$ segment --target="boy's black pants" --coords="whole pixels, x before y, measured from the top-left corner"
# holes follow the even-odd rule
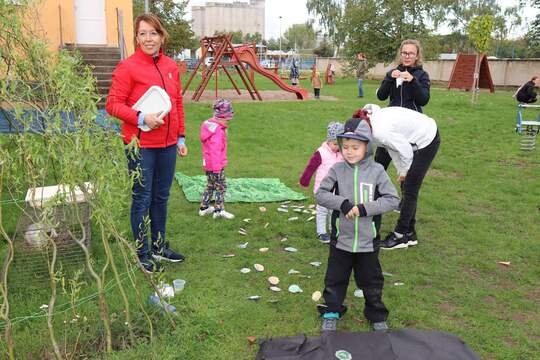
[[[338,249],[334,245],[330,245],[327,271],[325,277],[325,289],[323,294],[326,305],[325,309],[320,309],[321,312],[339,312],[341,317],[345,312],[346,308],[343,304],[347,291],[350,276],[352,271],[354,271],[354,276],[357,287],[363,290],[365,303],[364,314],[367,319],[372,322],[380,322],[386,320],[389,313],[382,300],[382,291],[384,279],[378,256],[378,251],[366,253],[352,253]]]

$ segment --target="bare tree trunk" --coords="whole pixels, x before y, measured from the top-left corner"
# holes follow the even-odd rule
[[[471,102],[474,106],[476,103],[478,98],[479,86],[479,75],[480,65],[479,63],[480,59],[480,55],[477,51],[475,61],[475,68],[473,76],[473,83],[471,91]]]
[[[47,320],[47,326],[49,331],[49,335],[56,359],[63,359],[59,349],[58,344],[55,337],[53,325],[54,307],[56,300],[56,277],[55,268],[57,256],[57,247],[55,241],[51,238],[47,236],[49,241],[52,246],[52,260],[48,263],[49,269],[50,284],[51,290],[51,294],[48,307]]]
[[[8,355],[10,360],[15,360],[14,351],[14,347],[12,335],[12,326],[9,311],[10,311],[8,295],[9,295],[7,282],[9,269],[11,263],[13,259],[14,253],[13,242],[6,232],[3,226],[2,208],[0,205],[0,235],[8,242],[8,248],[2,270],[2,276],[0,289],[2,293],[2,304],[0,308],[0,317],[4,319],[5,323],[5,327],[4,334],[6,341]],[[2,195],[3,183],[3,171],[2,162],[0,159],[0,200]]]

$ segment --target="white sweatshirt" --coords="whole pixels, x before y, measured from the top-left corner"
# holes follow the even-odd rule
[[[374,106],[372,110],[371,119],[374,142],[379,146],[386,148],[393,161],[399,176],[406,176],[413,160],[413,151],[425,148],[432,142],[436,135],[437,131],[437,126],[435,120],[421,113],[402,107],[393,107],[381,108]],[[416,149],[412,148],[415,143]]]

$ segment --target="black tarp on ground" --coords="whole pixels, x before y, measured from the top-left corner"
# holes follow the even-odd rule
[[[303,335],[292,337],[285,337],[259,341],[260,349],[255,360],[363,360],[481,360],[462,340],[455,336],[439,332],[430,332],[405,329],[386,333],[378,332],[358,332],[354,333],[338,332],[323,333],[320,337],[312,338],[307,338]]]

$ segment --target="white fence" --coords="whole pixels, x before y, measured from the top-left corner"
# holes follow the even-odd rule
[[[495,86],[519,86],[530,80],[533,75],[540,75],[540,59],[498,59],[489,61],[490,72]],[[454,63],[454,60],[439,60],[435,61],[426,61],[423,66],[428,73],[432,81],[449,81]],[[334,64],[337,75],[342,75],[345,66],[347,68],[347,61],[339,58],[317,58],[317,68],[321,71],[325,71],[328,63]],[[386,65],[382,63],[378,63],[369,70],[368,77],[375,79],[382,79],[387,71],[395,67],[395,64]]]

